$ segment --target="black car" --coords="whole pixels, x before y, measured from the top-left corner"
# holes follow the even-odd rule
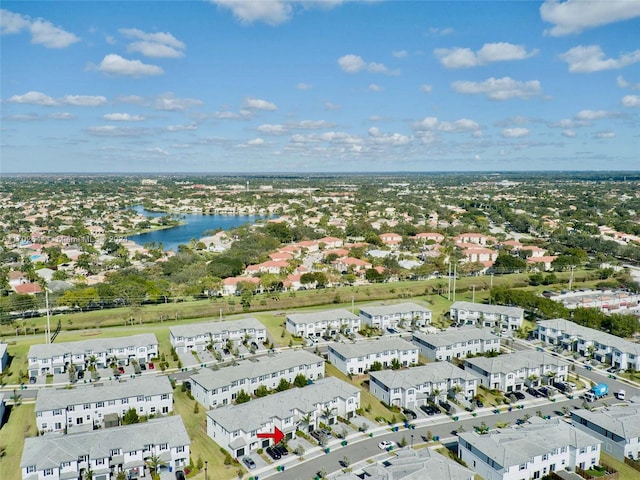
[[[84,377],[84,372],[83,370],[79,370],[77,373],[77,378],[79,379],[83,379]]]
[[[439,404],[447,413],[450,413],[452,409],[452,405],[449,403],[444,401],[440,401]]]
[[[430,416],[431,416],[434,414],[432,410],[432,407],[428,405],[421,405],[419,408],[426,414]]]
[[[185,476],[184,471],[180,470],[178,470],[175,472],[175,476],[176,480],[185,480]]]
[[[545,387],[541,387],[539,390],[539,391],[542,397],[543,396],[548,397],[551,393],[549,389]]]
[[[273,447],[269,447],[266,449],[266,453],[274,460],[278,460],[281,458],[281,454],[275,449]]]
[[[288,449],[282,444],[278,444],[273,447],[281,456],[284,456],[289,454],[289,453]]]
[[[413,420],[417,418],[417,414],[412,410],[408,409],[404,409],[403,412],[403,413],[408,419],[412,419]]]
[[[517,400],[523,400],[525,399],[525,395],[521,392],[519,391],[515,391],[511,394],[513,394]]]
[[[526,392],[534,397],[538,398],[542,396],[542,394],[536,389],[532,387],[528,387],[530,388],[527,388]]]
[[[476,407],[481,408],[485,407],[484,406],[483,402],[481,400],[477,399],[475,400],[476,406]]]

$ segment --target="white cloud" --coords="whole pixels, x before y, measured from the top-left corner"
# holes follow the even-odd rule
[[[260,138],[256,138],[246,143],[250,146],[259,146],[265,144],[264,139]]]
[[[304,91],[309,90],[313,87],[311,86],[313,85],[302,82],[301,82],[296,85],[296,87],[297,89],[302,90]]]
[[[120,29],[120,33],[129,38],[134,38],[139,40],[128,45],[128,52],[137,52],[149,57],[160,58],[178,58],[184,56],[185,44],[177,39],[170,33],[164,32],[149,33],[134,28]]]
[[[262,110],[273,111],[277,110],[277,106],[273,103],[268,101],[254,98],[248,97],[244,99],[243,107],[247,109],[256,110]]]
[[[331,111],[336,111],[341,109],[342,107],[341,105],[335,104],[331,102],[325,102],[325,104],[324,105],[326,110]]]
[[[482,136],[481,127],[476,121],[464,118],[452,122],[448,121],[441,121],[436,117],[425,117],[425,118],[413,124],[414,131],[423,132],[429,132],[440,131],[448,133],[465,132],[473,132],[474,136],[478,137]]]
[[[539,7],[542,20],[554,24],[551,30],[544,32],[554,36],[560,36],[579,33],[586,29],[597,27],[620,21],[626,20],[640,16],[640,2],[633,0],[585,1],[581,0],[569,0],[562,2],[555,0],[547,0]]]
[[[542,89],[539,80],[534,80],[523,82],[517,81],[509,77],[505,77],[497,79],[492,77],[483,82],[457,81],[452,83],[452,87],[456,92],[464,94],[485,94],[489,99],[496,100],[507,100],[515,98],[524,99],[528,99],[535,96],[541,95]]]
[[[400,50],[398,51],[393,51],[392,54],[395,58],[400,58],[398,59],[405,58],[408,56],[408,52],[405,50]]]
[[[445,28],[431,27],[429,29],[429,34],[432,36],[445,36],[450,35],[454,33],[454,29],[449,27]]]
[[[414,128],[417,130],[425,130],[423,131],[433,130],[437,127],[438,123],[438,121],[437,117],[425,117],[424,119],[418,122],[414,123]]]
[[[371,73],[380,73],[390,75],[398,75],[400,70],[389,70],[384,64],[373,62],[368,63],[360,56],[352,54],[348,54],[338,58],[338,63],[340,67],[344,72],[352,74],[358,73],[365,70]]]
[[[629,88],[632,90],[640,90],[640,83],[632,84],[627,81],[626,81],[621,75],[617,77],[616,82],[618,87],[623,88]]]
[[[424,84],[420,85],[420,90],[424,93],[430,94],[432,92],[433,86],[429,84]]]
[[[0,12],[0,34],[16,34],[26,30],[31,34],[31,44],[39,44],[47,48],[54,48],[56,49],[65,48],[81,40],[76,35],[54,25],[50,22],[41,18],[33,20],[29,16],[17,14],[3,9]]]
[[[141,136],[146,134],[149,132],[145,129],[140,128],[124,127],[119,127],[111,125],[101,126],[87,127],[85,130],[87,134],[95,136],[112,137],[130,137]]]
[[[636,95],[627,95],[622,98],[621,102],[623,106],[628,107],[640,107],[640,96]]]
[[[568,138],[573,138],[577,136],[577,133],[573,130],[566,129],[561,132],[562,135]]]
[[[519,127],[517,128],[506,128],[502,129],[501,135],[505,138],[518,138],[526,136],[528,136],[530,132],[527,128],[523,128]]]
[[[310,130],[317,129],[330,128],[334,126],[334,124],[330,122],[323,120],[304,120],[297,122],[291,122],[287,124],[287,128],[294,129]]]
[[[223,8],[230,10],[236,19],[241,23],[247,25],[256,22],[262,22],[272,26],[278,25],[288,21],[299,11],[314,8],[331,8],[342,3],[344,0],[327,0],[310,2],[305,0],[210,0],[213,3]]]
[[[124,122],[133,121],[143,121],[146,117],[139,115],[131,115],[127,113],[112,113],[110,114],[106,114],[102,117],[106,120],[111,121],[126,121]]]
[[[525,47],[521,45],[517,45],[506,42],[486,43],[475,53],[470,48],[437,49],[433,51],[443,66],[450,69],[465,68],[487,65],[494,62],[505,61],[523,60],[537,54],[538,50],[527,51]]]
[[[378,92],[382,91],[382,87],[376,84],[370,84],[368,88],[369,90],[374,92]]]
[[[613,138],[616,136],[615,132],[611,131],[600,131],[595,134],[595,137],[599,139],[604,139]]]
[[[104,105],[107,101],[106,97],[102,96],[96,96],[74,95],[66,95],[62,100],[62,102],[69,105],[80,106],[86,106],[93,107],[97,106]]]
[[[136,52],[148,57],[159,58],[179,58],[184,56],[184,52],[181,51],[169,46],[158,43],[143,41],[134,42],[129,45],[127,49],[128,52]]]
[[[187,124],[185,125],[170,125],[166,127],[165,128],[166,131],[172,132],[189,131],[193,131],[198,129],[197,125],[195,124]]]
[[[272,135],[282,135],[288,133],[288,129],[283,125],[263,124],[258,127],[257,130],[262,133]]]
[[[31,91],[21,95],[14,95],[7,100],[12,103],[29,104],[33,105],[48,106],[56,106],[60,103],[51,97],[40,92],[35,91]]]
[[[596,110],[598,111],[590,110],[582,110],[575,115],[575,118],[579,120],[590,121],[598,119],[606,118],[614,115],[613,113],[602,110]]]
[[[91,69],[95,69],[109,75],[113,75],[137,77],[161,75],[164,73],[163,69],[158,66],[143,63],[139,60],[128,60],[116,54],[108,54],[103,59],[101,63],[96,67],[88,67]]]
[[[61,120],[71,120],[76,118],[76,116],[70,113],[66,112],[55,112],[50,115],[51,118]]]
[[[406,136],[398,133],[388,134],[382,134],[377,127],[371,127],[368,132],[373,142],[373,143],[383,145],[396,146],[400,146],[408,144],[412,141],[411,137]]]
[[[640,62],[640,50],[636,50],[630,53],[621,55],[618,59],[610,58],[605,58],[605,55],[599,45],[593,45],[589,46],[579,46],[572,48],[558,57],[568,64],[570,73],[588,73],[606,70],[619,69],[635,63]]]
[[[202,101],[198,99],[186,98],[178,98],[172,93],[166,93],[158,96],[155,100],[155,107],[157,110],[168,111],[183,111],[191,107],[202,105]]]

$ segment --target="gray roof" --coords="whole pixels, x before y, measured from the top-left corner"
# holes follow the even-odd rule
[[[423,340],[431,345],[435,347],[442,347],[452,345],[463,342],[467,342],[473,340],[491,340],[498,339],[489,329],[481,328],[472,327],[465,327],[448,330],[444,332],[432,334],[427,334],[420,332],[414,332],[412,336]]]
[[[536,456],[540,456],[561,447],[568,446],[575,448],[581,448],[602,443],[598,439],[572,426],[557,417],[547,421],[542,421],[504,429],[493,430],[486,434],[479,434],[475,432],[463,432],[458,434],[459,438],[467,442],[497,464],[496,470],[526,463]]]
[[[450,309],[474,311],[486,313],[507,315],[514,317],[523,317],[524,311],[522,308],[516,307],[497,305],[482,304],[463,301],[457,301],[451,305]]]
[[[107,338],[101,338],[69,342],[32,345],[29,350],[28,357],[43,358],[50,358],[56,356],[68,354],[84,354],[89,351],[98,352],[105,352],[110,349],[114,349],[131,346],[138,347],[143,346],[158,345],[158,341],[155,334],[146,333],[131,336]]]
[[[517,351],[513,353],[500,355],[491,358],[483,357],[477,357],[466,359],[466,362],[487,372],[494,373],[507,373],[526,368],[535,368],[543,365],[568,366],[569,362],[544,352],[536,351]]]
[[[398,370],[383,370],[374,372],[370,372],[370,377],[375,378],[381,383],[390,388],[412,388],[425,383],[438,383],[452,379],[461,379],[465,381],[478,379],[478,377],[449,363],[443,362],[438,362],[421,366]]]
[[[163,375],[145,375],[138,378],[124,381],[116,382],[99,383],[79,386],[75,388],[47,388],[39,389],[35,407],[36,412],[67,408],[68,406],[133,397],[139,395],[151,396],[172,393],[173,389],[168,377]]]
[[[346,399],[359,393],[359,389],[348,383],[333,377],[326,377],[302,388],[295,388],[256,399],[242,404],[225,406],[206,412],[209,417],[228,431],[242,430],[248,432],[259,429],[273,418],[287,418],[294,415],[294,410],[301,411],[302,415],[316,410],[316,405],[325,403],[338,398]]]
[[[572,411],[570,415],[586,419],[590,422],[603,428],[627,440],[640,438],[640,406],[630,406],[615,406],[593,411],[585,410],[581,409]]]
[[[385,458],[384,462],[362,468],[368,475],[368,480],[472,480],[475,475],[473,471],[442,455],[428,448],[417,450],[407,448],[394,451],[394,456]],[[334,480],[356,480],[360,478],[353,473],[337,475]]]
[[[189,337],[203,335],[209,335],[222,334],[229,331],[250,330],[250,329],[259,330],[265,330],[266,328],[260,321],[253,317],[248,317],[235,320],[213,321],[174,326],[169,329],[172,337]]]
[[[343,343],[335,342],[329,343],[328,348],[338,353],[346,358],[351,358],[370,355],[380,352],[397,350],[402,351],[417,350],[417,346],[400,338],[393,337],[391,338],[380,338],[377,340],[366,341],[355,343]]]
[[[316,355],[305,350],[292,350],[273,355],[261,357],[256,361],[248,361],[238,365],[221,368],[219,370],[203,369],[198,373],[191,376],[191,380],[199,384],[207,391],[230,385],[233,381],[258,377],[301,365],[312,365],[320,362],[324,363],[324,359]]]
[[[123,453],[133,451],[142,450],[145,445],[167,443],[169,447],[188,446],[191,442],[180,416],[168,416],[132,425],[72,434],[51,434],[43,436],[26,438],[22,458],[20,463],[21,467],[36,466],[36,470],[59,467],[62,462],[76,462],[79,456],[87,455],[91,458],[110,458],[112,449],[121,449]]]
[[[580,337],[586,340],[593,341],[619,350],[628,353],[632,353],[636,355],[640,355],[640,344],[634,343],[614,335],[594,329],[582,326],[570,321],[560,318],[556,319],[537,321],[538,328],[541,327],[555,329],[570,336]]]
[[[287,314],[287,321],[294,324],[303,324],[314,323],[324,321],[358,320],[360,320],[358,316],[345,309],[335,309],[331,310],[326,310],[317,312],[300,314]]]
[[[389,305],[378,305],[364,306],[360,307],[360,311],[368,314],[371,316],[377,316],[392,315],[402,313],[408,313],[419,312],[428,313],[432,310],[411,302],[404,302],[406,303],[401,303]]]

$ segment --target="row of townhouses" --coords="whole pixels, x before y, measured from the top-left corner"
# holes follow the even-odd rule
[[[484,328],[468,327],[463,327],[456,329],[434,334],[427,334],[420,332],[414,332],[412,338],[413,343],[419,348],[419,353],[425,357],[433,361],[449,361],[456,358],[463,358],[469,355],[474,355],[496,351],[500,352],[500,338],[495,335],[489,330]]]
[[[559,346],[567,350],[579,353],[584,356],[592,357],[601,362],[609,364],[620,369],[640,370],[640,344],[628,341],[616,336],[597,330],[579,325],[573,322],[561,318],[549,320],[539,321],[534,336],[547,344]]]
[[[20,465],[23,480],[59,480],[85,478],[86,472],[91,471],[93,480],[111,480],[120,472],[125,472],[127,478],[150,477],[146,468],[147,461],[155,456],[171,470],[188,465],[190,460],[190,439],[180,417],[176,416],[169,416],[127,426],[64,435],[56,434],[26,438]]]
[[[304,350],[295,350],[261,357],[251,361],[245,361],[240,364],[213,370],[205,368],[190,377],[192,394],[196,400],[208,408],[230,404],[234,401],[241,390],[253,396],[260,385],[271,389],[275,389],[282,379],[292,383],[296,377],[301,374],[310,380],[315,380],[323,377],[325,373],[324,359]]]
[[[287,439],[293,438],[296,430],[310,431],[317,428],[319,423],[334,424],[337,416],[352,418],[360,405],[360,390],[348,383],[333,377],[325,377],[303,388],[295,388],[237,405],[230,405],[223,408],[214,409],[207,412],[207,434],[217,443],[237,458],[270,445],[272,439],[257,438],[257,433],[273,433],[275,426],[282,431]]]
[[[478,377],[449,363],[440,362],[398,371],[388,370],[371,372],[369,388],[372,394],[387,404],[408,408],[413,408],[426,404],[428,400],[435,401],[443,400],[449,397],[455,398],[459,392],[467,399],[475,397],[479,381]]]
[[[264,342],[267,338],[267,332],[265,326],[258,320],[252,317],[237,320],[197,323],[170,327],[169,331],[170,335],[170,342],[173,348],[179,353],[187,353],[193,351],[204,351],[210,345],[217,343],[223,343],[228,340],[237,341],[241,341],[248,340],[257,344]]]
[[[450,308],[450,319],[455,322],[469,325],[476,324],[483,327],[492,328],[500,328],[501,330],[514,331],[518,330],[522,327],[524,318],[524,309],[517,307],[474,303],[463,301],[457,301],[452,304]]]
[[[134,409],[139,416],[166,415],[173,411],[173,389],[167,376],[148,375],[125,381],[103,383],[71,388],[43,388],[38,391],[35,408],[37,430],[42,433],[53,432],[67,432],[86,431],[120,424],[123,416],[130,409]]]
[[[431,323],[432,314],[431,310],[411,302],[407,302],[398,304],[360,307],[359,317],[360,317],[362,324],[383,330],[390,328],[397,328],[400,322],[404,322],[408,326],[413,325],[419,328],[424,327]]]
[[[349,344],[333,342],[328,345],[328,360],[345,374],[364,374],[369,370],[374,362],[379,362],[383,368],[390,368],[394,360],[398,361],[400,366],[407,367],[418,364],[418,348],[411,343],[399,338],[382,338],[374,340]]]
[[[485,434],[474,432],[463,432],[458,434],[458,457],[485,480],[503,480],[538,479],[555,471],[574,470],[578,467],[586,470],[600,463],[601,442],[591,434],[581,431],[559,418],[547,420],[532,416],[529,423],[504,429],[493,430]]]
[[[104,338],[69,342],[31,345],[28,354],[28,368],[30,377],[36,377],[49,374],[58,374],[65,373],[72,364],[77,371],[86,370],[92,365],[98,368],[107,368],[110,364],[127,365],[133,360],[145,364],[158,356],[158,341],[155,334],[140,334],[125,337],[113,338]]]

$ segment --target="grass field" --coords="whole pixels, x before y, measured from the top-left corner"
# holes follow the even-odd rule
[[[627,465],[622,461],[618,460],[610,455],[602,451],[600,460],[601,462],[609,465],[618,471],[620,475],[618,480],[638,480],[640,477],[640,472]]]
[[[0,459],[0,479],[5,480],[19,480],[23,477],[21,475],[20,464],[24,445],[23,438],[35,436],[36,430],[34,408],[34,404],[21,404],[21,405],[9,407],[8,420],[0,430],[0,447],[6,448],[5,453]]]

